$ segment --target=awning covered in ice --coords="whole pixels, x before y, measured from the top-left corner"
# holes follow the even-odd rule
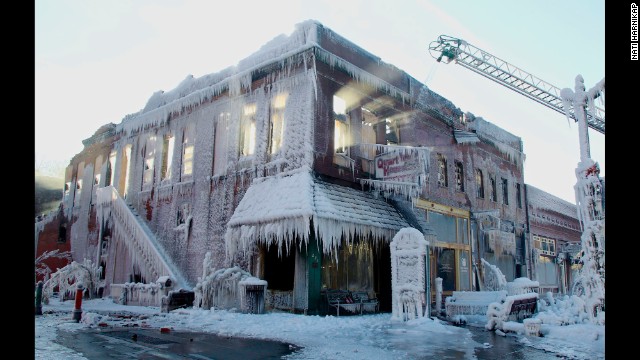
[[[454,135],[456,142],[460,144],[460,143],[464,144],[469,143],[475,143],[481,141],[475,133],[456,129],[455,131],[454,129]]]
[[[283,244],[288,249],[296,238],[305,243],[309,240],[312,222],[314,232],[326,254],[333,253],[338,247],[343,236],[346,241],[351,242],[357,234],[366,240],[379,241],[383,239],[390,241],[398,230],[409,225],[393,206],[370,193],[329,183],[313,178],[309,171],[303,171],[288,175],[256,179],[249,188],[237,207],[228,224],[225,237],[228,252],[233,253],[238,250],[248,250],[257,243],[276,244],[281,251]]]

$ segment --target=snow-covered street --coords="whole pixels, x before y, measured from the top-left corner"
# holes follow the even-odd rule
[[[260,315],[244,314],[222,310],[180,309],[164,314],[156,307],[124,306],[107,299],[85,300],[82,305],[83,317],[79,324],[71,320],[73,301],[60,302],[54,297],[49,305],[42,306],[44,315],[35,317],[35,355],[37,359],[85,359],[83,355],[55,342],[58,330],[71,331],[112,327],[157,329],[168,326],[172,331],[185,331],[204,332],[224,336],[277,340],[297,345],[303,348],[288,358],[295,359],[391,359],[444,358],[445,354],[451,358],[477,359],[474,349],[484,349],[490,345],[475,341],[468,327],[456,327],[436,319],[423,318],[405,322],[391,321],[391,314],[337,317],[308,316],[274,312]],[[542,333],[546,336],[538,338],[525,336],[521,333],[508,333],[515,343],[549,352],[549,358],[565,357],[571,359],[604,359],[604,326],[586,325],[551,326],[543,324]]]

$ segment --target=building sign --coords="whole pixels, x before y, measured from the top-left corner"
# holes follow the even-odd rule
[[[388,152],[380,155],[375,158],[375,175],[378,180],[401,182],[410,182],[417,183],[420,175],[426,174],[426,167],[421,152],[401,149]]]

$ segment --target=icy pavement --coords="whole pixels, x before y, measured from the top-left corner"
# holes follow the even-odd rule
[[[101,328],[155,328],[168,327],[175,331],[188,331],[205,332],[223,336],[242,337],[281,341],[295,344],[303,348],[288,359],[405,359],[428,358],[477,359],[474,349],[486,349],[486,344],[475,341],[469,328],[452,326],[437,319],[422,318],[405,322],[392,321],[390,314],[339,317],[331,316],[308,316],[274,312],[260,315],[244,314],[221,310],[179,309],[167,314],[161,313],[158,307],[125,306],[113,303],[109,298],[83,301],[83,318],[79,324],[71,320],[73,301],[59,302],[53,298],[51,304],[43,306],[44,315],[35,317],[36,326],[35,353],[37,359],[85,359],[81,354],[55,343],[57,330],[72,331]],[[514,333],[508,335],[523,346],[529,346],[548,351],[549,359],[561,357],[572,359],[604,359],[604,327],[589,325],[550,326],[545,331],[546,337],[534,338]]]

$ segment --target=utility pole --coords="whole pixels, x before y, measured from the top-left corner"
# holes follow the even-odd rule
[[[580,160],[576,169],[577,182],[574,188],[578,210],[578,216],[582,224],[583,233],[581,237],[582,253],[582,268],[574,283],[572,293],[581,297],[585,302],[590,319],[594,323],[604,324],[605,300],[605,213],[602,181],[599,176],[599,164],[590,158],[590,153],[587,120],[588,112],[594,113],[594,99],[600,96],[604,97],[604,78],[592,88],[586,91],[583,76],[577,75],[575,81],[575,92],[568,88],[562,89],[561,94],[567,116],[569,117],[569,109],[572,108],[579,126]]]

